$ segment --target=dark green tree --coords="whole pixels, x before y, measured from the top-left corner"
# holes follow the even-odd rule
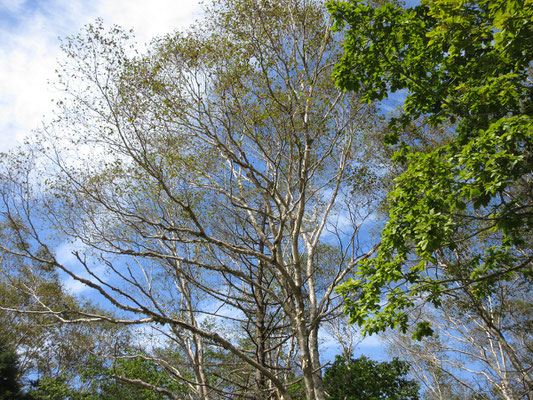
[[[392,2],[376,7],[366,2],[355,1],[329,1],[328,6],[336,21],[336,28],[345,32],[344,55],[334,70],[337,84],[345,90],[361,91],[368,102],[386,100],[392,92],[403,90],[406,95],[402,110],[389,119],[390,134],[384,139],[396,149],[395,161],[403,166],[405,172],[397,179],[395,187],[389,195],[389,220],[382,233],[382,241],[378,256],[361,264],[357,279],[346,282],[342,287],[351,321],[364,326],[367,332],[377,332],[392,326],[408,329],[408,311],[428,300],[438,307],[444,294],[467,286],[477,299],[490,295],[499,279],[508,279],[519,270],[529,274],[533,257],[530,232],[533,225],[532,181],[533,159],[533,83],[530,65],[533,58],[533,3],[526,1],[485,0],[457,1],[429,0],[416,7],[406,9]],[[417,146],[409,145],[409,132],[420,129],[418,122],[422,117],[431,128],[440,128],[449,134],[447,141],[428,152],[417,151]],[[433,332],[428,322],[420,321],[413,336],[420,337]]]
[[[408,363],[395,358],[389,362],[379,362],[371,360],[364,356],[357,359],[352,359],[348,362],[342,356],[337,356],[332,366],[326,369],[324,380],[326,390],[331,400],[418,400],[419,385],[415,381],[408,379],[407,375],[410,367]]]
[[[0,337],[0,400],[34,400],[29,394],[24,391],[22,372],[20,365],[20,358],[15,350],[4,337]]]
[[[19,372],[18,357],[14,350],[6,345],[3,341],[0,341],[0,400],[13,400],[21,398],[21,386],[19,380]]]

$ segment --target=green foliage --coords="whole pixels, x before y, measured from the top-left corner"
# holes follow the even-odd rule
[[[97,393],[92,394],[87,391],[77,390],[68,385],[65,378],[58,377],[52,378],[54,377],[44,376],[35,383],[35,387],[30,393],[31,400],[95,400],[99,398]]]
[[[166,389],[176,394],[181,393],[185,396],[186,389],[170,379],[168,375],[154,362],[138,356],[139,357],[126,358],[117,360],[113,365],[107,365],[93,358],[85,367],[82,372],[82,378],[88,382],[92,382],[93,387],[93,392],[98,393],[98,399],[105,400],[116,400],[120,399],[131,400],[158,400],[168,398],[165,395],[151,389],[142,387],[120,379],[121,376],[131,381],[132,380],[141,381],[145,383]]]
[[[324,380],[325,387],[330,399],[335,400],[418,400],[419,387],[417,383],[406,378],[409,371],[409,364],[396,358],[389,362],[376,362],[363,356],[357,359],[351,359],[348,364],[342,356],[337,356],[332,366],[326,369]]]
[[[340,52],[339,35],[331,35],[329,17],[321,2],[302,0],[288,1],[216,0],[208,6],[205,19],[187,31],[155,39],[143,55],[128,48],[128,35],[114,28],[106,30],[100,21],[88,26],[84,33],[64,41],[65,60],[57,70],[61,92],[59,117],[51,129],[43,129],[31,150],[36,159],[35,166],[11,164],[31,157],[8,156],[0,171],[5,208],[0,214],[15,223],[0,240],[2,253],[43,263],[94,289],[93,293],[121,315],[111,319],[120,324],[151,326],[181,349],[184,360],[168,360],[167,355],[153,355],[178,382],[183,377],[198,396],[255,397],[275,391],[288,399],[287,387],[294,383],[288,372],[304,378],[306,397],[323,399],[318,344],[319,326],[337,315],[333,289],[354,265],[349,259],[364,256],[367,248],[358,246],[358,229],[340,229],[341,214],[364,220],[373,202],[343,201],[349,189],[351,165],[362,166],[359,138],[374,127],[375,108],[361,103],[357,94],[340,93],[331,79],[330,67]],[[212,313],[235,331],[226,336],[219,328],[202,327],[198,320]],[[76,258],[65,262],[52,254],[59,240],[67,242]],[[47,312],[71,320],[77,318],[64,306],[53,304]],[[35,242],[49,245],[49,257],[38,256]],[[17,189],[29,180],[37,195]],[[90,315],[79,314],[87,319],[99,319],[100,311]],[[368,196],[357,193],[358,200]]]
[[[107,311],[102,310],[89,301],[72,296],[62,285],[56,271],[43,272],[39,269],[33,269],[20,259],[9,260],[6,256],[0,274],[0,337],[20,355],[20,374],[24,376],[46,376],[52,378],[61,376],[68,385],[67,381],[78,374],[79,366],[86,364],[89,354],[109,353],[109,347],[125,342],[130,339],[128,330],[105,322],[89,324],[64,324],[57,316],[75,319],[83,313],[100,313],[104,315],[112,315]],[[48,310],[44,303],[51,304],[50,308],[58,313],[56,316],[47,314]],[[8,310],[18,309],[25,312],[14,313]],[[35,298],[38,294],[41,303]]]
[[[131,382],[136,380],[162,388],[166,389],[175,394],[181,393],[186,397],[185,389],[169,379],[166,373],[154,362],[138,357],[117,360],[113,365],[107,365],[93,357],[89,359],[88,363],[80,368],[80,373],[78,377],[82,384],[80,389],[75,387],[64,377],[60,376],[56,377],[45,376],[35,383],[35,387],[30,393],[32,400],[154,400],[162,400],[168,398],[166,395],[149,388],[136,385]],[[120,377],[127,378],[129,382],[120,379]]]
[[[296,382],[292,384],[288,387],[288,391],[290,394],[292,399],[299,400],[304,400],[305,398],[305,385],[302,378]]]
[[[337,83],[343,89],[361,91],[366,101],[385,100],[391,92],[402,90],[407,92],[403,110],[389,119],[390,134],[384,140],[397,148],[395,161],[405,166],[405,172],[397,179],[395,188],[389,195],[389,220],[382,234],[382,243],[378,256],[361,265],[358,279],[348,281],[339,290],[345,297],[351,321],[364,326],[367,333],[398,326],[404,331],[408,324],[407,313],[420,297],[438,307],[443,292],[457,285],[472,285],[475,296],[486,297],[499,279],[507,279],[515,271],[531,268],[532,253],[528,233],[533,226],[533,215],[531,202],[533,159],[533,84],[530,64],[533,59],[533,3],[529,1],[484,0],[462,1],[428,0],[413,8],[405,9],[394,3],[376,7],[361,1],[332,1],[327,4],[336,21],[336,28],[345,30],[344,55],[334,70]],[[402,140],[402,134],[422,117],[433,127],[440,127],[452,133],[450,140],[429,152],[421,152]],[[430,327],[423,322],[415,336],[420,337],[431,333]],[[468,257],[463,256],[464,249],[468,249]]]

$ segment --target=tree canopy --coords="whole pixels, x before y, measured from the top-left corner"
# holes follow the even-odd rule
[[[57,120],[35,135],[27,146],[2,158],[1,180],[2,254],[13,268],[2,270],[19,290],[27,293],[31,301],[19,304],[16,311],[23,315],[47,314],[67,325],[106,322],[152,332],[162,342],[138,351],[146,361],[155,362],[170,380],[183,383],[190,396],[203,399],[233,397],[289,399],[294,382],[302,380],[307,399],[324,399],[318,333],[323,324],[340,316],[341,303],[334,289],[355,267],[357,261],[373,254],[373,245],[360,240],[360,227],[375,205],[375,197],[355,188],[352,171],[363,166],[368,149],[359,145],[375,128],[376,108],[360,101],[358,93],[342,93],[331,80],[331,68],[341,51],[340,36],[331,32],[331,21],[323,5],[311,0],[278,1],[226,0],[211,2],[201,23],[185,32],[175,32],[154,40],[145,54],[135,52],[129,32],[97,22],[63,43],[65,57],[58,68],[58,84],[65,96],[58,100]],[[45,268],[82,285],[108,312],[80,308],[47,299],[40,292],[24,286],[16,265],[26,265],[30,277]],[[171,398],[183,398],[182,393],[169,391],[165,380],[159,385],[136,378],[137,387],[160,391]],[[119,345],[105,355],[113,361],[132,356]],[[60,248],[68,249],[69,257],[60,257]]]
[[[489,294],[498,280],[508,278],[517,271],[531,272],[531,242],[532,214],[533,86],[531,63],[533,56],[533,3],[529,1],[486,0],[472,1],[427,0],[415,7],[405,8],[393,2],[378,6],[355,0],[351,1],[328,1],[328,7],[335,20],[335,28],[344,32],[344,54],[335,69],[335,80],[342,89],[360,92],[366,101],[381,101],[397,90],[405,95],[403,108],[389,119],[389,133],[385,141],[396,148],[395,161],[405,167],[388,199],[389,219],[382,233],[379,254],[361,265],[356,278],[345,283],[342,287],[351,321],[363,325],[367,332],[378,332],[392,325],[407,329],[408,311],[428,300],[438,307],[442,296],[460,287],[470,287],[475,296],[482,297]],[[439,127],[449,134],[447,139],[431,151],[419,151],[405,139],[413,129],[424,133],[427,127]],[[426,321],[420,321],[415,336],[419,337],[432,332]]]
[[[389,362],[378,362],[371,360],[364,356],[356,359],[351,358],[348,363],[345,358],[337,356],[334,363],[325,370],[324,382],[330,400],[418,400],[419,385],[415,381],[408,379],[409,364],[396,358]]]
[[[15,400],[21,398],[22,393],[21,390],[21,386],[19,381],[20,377],[20,370],[18,357],[14,349],[8,346],[3,339],[0,342],[0,400]]]
[[[324,400],[330,396],[384,396],[416,399],[418,387],[406,378],[407,363],[375,363],[365,359],[336,362],[323,380],[320,335],[325,324],[342,336],[342,298],[334,289],[354,273],[359,275],[340,286],[351,320],[371,333],[397,326],[419,338],[432,332],[430,321],[448,323],[448,317],[412,312],[429,303],[436,307],[454,303],[458,311],[476,316],[491,345],[502,346],[500,359],[513,365],[512,387],[531,390],[529,352],[517,350],[523,330],[502,331],[517,321],[527,322],[526,312],[507,312],[530,291],[532,248],[532,61],[533,43],[531,1],[429,1],[407,10],[394,2],[328,1],[336,26],[322,4],[314,0],[216,0],[208,4],[200,24],[154,39],[143,54],[137,51],[130,33],[97,21],[63,42],[64,57],[59,63],[56,119],[31,136],[22,147],[0,157],[0,308],[1,334],[18,345],[17,354],[31,356],[45,373],[32,394],[37,398],[220,399],[224,398]],[[376,105],[397,90],[406,97],[402,109],[388,118],[386,127]],[[384,203],[389,215],[379,243],[368,233]],[[389,174],[400,173],[385,204],[382,194],[390,188]],[[515,296],[499,296],[497,291],[521,288]],[[343,352],[351,354],[353,346],[348,339]],[[374,147],[382,136],[389,147]],[[492,312],[492,300],[500,302],[501,309]],[[384,158],[394,150],[393,162]]]

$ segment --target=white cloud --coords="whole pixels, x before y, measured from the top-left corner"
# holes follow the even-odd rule
[[[78,280],[71,277],[66,274],[62,274],[62,283],[64,288],[72,295],[77,296],[82,294],[87,296],[90,292],[93,296],[90,298],[93,300],[103,300],[103,299],[95,290]],[[90,276],[83,268],[79,263],[77,266],[73,266],[74,260],[69,266],[70,270],[72,271],[82,278],[94,281],[93,277]],[[105,278],[107,269],[105,265],[100,264],[92,267],[91,270],[96,276],[100,277],[100,279]],[[107,279],[102,279],[105,281]]]
[[[199,7],[194,1],[186,0],[153,0],[149,2],[142,0],[116,1],[100,0],[98,4],[98,12],[105,22],[119,25],[125,28],[133,28],[139,43],[143,44],[148,42],[155,36],[160,36],[179,28],[183,28],[191,24],[199,11]]]
[[[386,360],[390,358],[386,352],[386,346],[382,339],[377,335],[368,336],[363,338],[357,333],[354,334],[353,351],[353,357],[357,358],[363,355],[367,356],[375,360]],[[321,328],[319,332],[321,361],[323,364],[327,362],[333,362],[336,355],[342,355],[342,348],[337,337],[333,336],[326,328]]]
[[[56,253],[55,255],[58,262],[64,265],[71,266],[77,262],[76,256],[72,253],[84,245],[79,241],[73,242],[75,243],[65,242],[61,243],[56,249]]]
[[[19,11],[23,5],[24,1],[25,0],[0,0],[0,9],[3,9],[11,13],[15,13]]]
[[[60,55],[58,38],[77,34],[82,26],[100,17],[106,25],[118,24],[128,29],[133,28],[139,43],[146,43],[154,36],[164,34],[178,28],[182,28],[193,22],[200,9],[193,0],[153,0],[149,2],[142,0],[101,0],[94,2],[87,2],[83,0],[53,0],[41,3],[37,3],[20,0],[0,0],[0,151],[5,151],[12,147],[34,129],[39,128],[41,121],[51,119],[53,107],[54,89],[46,83],[53,80],[57,59]]]
[[[70,277],[69,277],[63,280],[63,286],[68,293],[75,296],[80,295],[85,292],[91,289],[83,283]]]
[[[78,260],[74,253],[76,251],[82,253],[88,249],[79,239],[73,242],[63,242],[55,249],[55,255],[58,262],[66,267],[74,273],[84,279],[92,280],[91,275],[87,272],[82,264]],[[64,287],[70,294],[74,295],[87,294],[87,292],[93,290],[89,287],[65,273],[61,273],[62,282]],[[99,264],[91,263],[91,269],[93,273],[101,278],[106,276],[107,269],[105,265]]]

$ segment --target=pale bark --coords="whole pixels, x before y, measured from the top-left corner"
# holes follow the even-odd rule
[[[313,2],[296,0],[291,2],[234,0],[217,10],[203,28],[184,36],[177,35],[162,39],[148,56],[129,60],[118,46],[111,48],[100,36],[83,43],[75,41],[68,55],[78,62],[68,74],[65,86],[75,98],[56,129],[74,133],[71,141],[50,131],[41,151],[51,168],[43,173],[44,201],[36,208],[18,208],[27,194],[5,198],[5,217],[26,227],[0,245],[5,253],[49,265],[91,288],[116,309],[138,317],[114,323],[146,323],[163,325],[162,335],[171,335],[186,355],[194,376],[187,383],[201,399],[213,398],[226,379],[234,396],[242,392],[245,383],[255,387],[257,396],[290,398],[287,388],[296,376],[304,380],[307,400],[324,400],[318,332],[325,320],[338,316],[334,288],[353,271],[358,261],[371,255],[376,250],[357,247],[358,221],[343,229],[333,229],[336,215],[370,214],[368,203],[344,205],[343,198],[354,195],[349,187],[350,167],[357,163],[357,140],[371,127],[373,111],[352,94],[339,92],[333,85],[329,71],[340,42],[331,35],[329,17]],[[34,219],[81,245],[75,252],[77,267],[59,262],[40,224],[32,225]],[[220,386],[209,384],[207,346],[217,347],[233,357],[237,366],[222,377]],[[325,245],[332,247],[339,256],[323,265],[316,260]],[[80,145],[94,145],[98,160],[77,150]],[[71,74],[82,76],[83,92],[70,85]],[[201,326],[200,317],[214,317],[215,327]],[[16,250],[26,234],[35,246]],[[102,260],[105,274],[95,266],[95,259]],[[62,319],[63,309],[47,311]],[[233,329],[249,342],[227,334]],[[334,237],[338,245],[330,245],[324,236]],[[84,92],[87,81],[92,89],[91,97]]]

